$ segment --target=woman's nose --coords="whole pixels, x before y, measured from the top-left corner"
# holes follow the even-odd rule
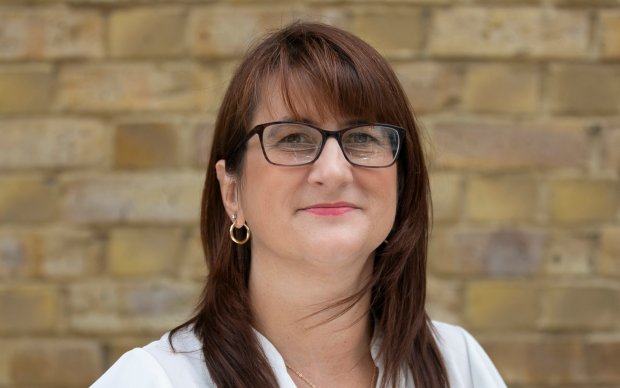
[[[351,182],[352,178],[352,165],[346,159],[340,146],[335,138],[328,138],[319,157],[311,166],[311,171],[308,178],[311,184],[338,185]]]

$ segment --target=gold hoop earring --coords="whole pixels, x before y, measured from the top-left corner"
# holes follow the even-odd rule
[[[241,245],[245,244],[249,240],[251,235],[250,230],[246,222],[243,224],[242,228],[245,228],[245,236],[246,237],[241,240],[236,238],[235,234],[235,230],[238,229],[242,229],[240,228],[235,228],[235,224],[234,220],[229,229],[229,234],[232,241],[239,245]],[[236,221],[236,216],[232,218]]]

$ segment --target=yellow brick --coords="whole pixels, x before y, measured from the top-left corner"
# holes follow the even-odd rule
[[[48,231],[45,235],[45,246],[40,270],[41,274],[49,278],[67,279],[70,278],[80,278],[101,273],[103,268],[103,242],[98,239],[96,235],[87,230],[81,230],[60,229]]]
[[[43,177],[31,176],[7,176],[5,177],[0,177],[0,222],[42,222],[54,220],[57,216],[58,212],[58,205],[59,197],[56,189],[54,183]]]
[[[606,166],[612,169],[620,169],[620,128],[605,130],[603,144],[604,161]]]
[[[422,63],[402,63],[396,62],[392,65],[416,113],[421,114],[450,109],[459,100],[463,85],[463,79],[460,69],[456,66],[428,62]]]
[[[435,222],[447,222],[454,221],[459,217],[462,194],[462,180],[458,175],[445,173],[433,173],[431,176],[431,190],[433,202],[433,217]]]
[[[181,277],[204,282],[208,273],[199,231],[190,232],[189,238],[185,242],[185,254],[179,269],[179,273]]]
[[[35,232],[25,231],[15,231],[8,230],[4,231],[0,231],[0,280],[12,280],[32,277],[37,274],[37,270],[42,254],[44,244],[44,240],[41,235]]]
[[[610,329],[615,327],[620,317],[620,291],[616,289],[590,286],[572,287],[553,286],[545,290],[543,297],[543,310],[542,323],[545,327],[553,329]]]
[[[615,65],[553,65],[551,69],[550,79],[548,81],[550,91],[551,107],[554,113],[583,114],[610,114],[619,112],[620,102],[620,76]]]
[[[125,111],[132,110],[155,111],[180,111],[214,109],[216,104],[213,92],[218,90],[215,84],[215,71],[188,63],[166,63],[159,65],[134,63],[136,64],[103,64],[69,65],[62,68],[59,77],[58,107],[63,110],[76,111]]]
[[[135,222],[190,223],[198,222],[197,207],[200,203],[200,195],[204,177],[202,172],[166,172],[164,173],[119,173],[100,175],[88,175],[82,174],[63,177],[63,213],[65,218],[74,222],[85,223]]]
[[[100,12],[66,7],[24,6],[26,7],[7,7],[0,10],[0,48],[0,58],[7,59],[75,58],[97,58],[103,55],[103,16]]]
[[[491,113],[534,113],[540,108],[540,76],[536,67],[532,66],[512,65],[473,65],[467,74],[465,83],[464,106],[468,111]]]
[[[492,57],[577,58],[587,56],[588,52],[590,21],[588,13],[583,11],[550,9],[543,10],[532,7],[480,7],[456,7],[440,8],[435,11],[432,29],[429,33],[431,54],[449,57]]]
[[[272,6],[268,8],[261,8],[244,6],[236,7],[212,7],[195,9],[190,13],[189,28],[189,38],[192,54],[201,56],[214,57],[234,57],[242,54],[253,40],[270,30],[284,25],[293,20],[295,16],[291,9],[284,7]]]
[[[603,229],[600,244],[600,252],[598,260],[598,267],[599,273],[605,275],[620,276],[620,228],[617,227],[613,228],[611,227]]]
[[[135,123],[121,124],[116,128],[115,147],[115,164],[121,168],[144,168],[175,167],[180,164],[179,145],[179,141],[174,126],[168,123],[146,123]]]
[[[200,168],[205,169],[207,168],[212,142],[214,126],[213,121],[209,120],[196,124],[194,127],[192,137],[193,165]]]
[[[536,286],[529,283],[523,283],[492,281],[486,282],[475,282],[468,285],[466,293],[467,318],[469,323],[475,327],[491,329],[535,329],[540,315],[540,308],[538,303],[539,291]]]
[[[57,290],[53,287],[48,286],[22,285],[16,286],[2,286],[0,289],[0,315],[2,318],[0,321],[0,333],[31,332],[51,331],[55,328],[58,322],[59,312],[59,304]]]
[[[592,272],[592,267],[594,244],[591,237],[569,233],[558,233],[551,238],[545,257],[545,272],[549,274],[558,275],[590,275]]]
[[[620,58],[620,11],[611,9],[606,9],[599,12],[601,32],[602,56],[608,58]]]
[[[367,7],[354,12],[350,30],[379,51],[383,56],[394,58],[409,58],[420,52],[424,42],[425,20],[422,13],[419,9],[408,7]]]
[[[183,252],[184,244],[184,232],[180,229],[161,228],[141,229],[123,229],[114,229],[110,236],[108,255],[108,266],[111,273],[117,276],[148,276],[158,274],[162,275],[171,272],[173,268],[177,268],[179,259]]]
[[[183,9],[177,7],[143,8],[124,9],[113,12],[110,17],[109,26],[109,34],[110,54],[115,57],[145,57],[179,55],[185,51],[184,33],[185,25],[185,13]]]
[[[22,66],[18,67],[0,67],[0,113],[23,112],[39,112],[48,110],[52,101],[52,89],[54,84],[53,75],[50,67],[44,66]]]
[[[547,239],[543,232],[514,229],[484,230],[449,230],[435,229],[430,239],[429,256],[429,266],[434,273],[449,275],[480,275],[484,274],[500,276],[504,275],[523,275],[537,273],[540,268]]]
[[[463,313],[463,288],[459,281],[436,278],[429,276],[427,286],[428,293],[427,298],[426,308],[430,316],[437,320],[448,322],[460,325]]]
[[[47,119],[28,119],[0,120],[0,167],[15,168],[43,168],[107,166],[110,156],[110,143],[109,134],[105,127],[100,122],[92,120],[45,118]]]
[[[620,360],[620,338],[617,336],[610,336],[600,336],[588,342],[586,346],[586,360],[588,368],[588,372],[591,377],[591,382],[601,384],[620,385],[620,369],[617,367]]]
[[[16,385],[87,386],[93,383],[102,372],[102,362],[101,351],[94,341],[71,340],[67,339],[61,340],[39,340],[35,342],[25,343],[17,348],[11,362],[11,373]]]
[[[517,125],[508,122],[446,120],[436,122],[432,131],[433,141],[436,147],[437,167],[477,170],[503,171],[511,169],[556,168],[585,168],[589,159],[588,136],[582,124],[567,122],[524,122]]]
[[[552,191],[551,194],[550,214],[553,221],[561,223],[580,223],[609,221],[617,219],[617,215],[619,198],[618,182],[614,181],[596,180],[562,180],[552,182],[551,187]]]
[[[502,176],[500,177],[488,177],[472,178],[469,183],[466,206],[469,218],[475,221],[535,221],[538,195],[536,182],[527,178]]]
[[[532,336],[516,335],[506,335],[502,334],[491,340],[481,341],[484,347],[509,386],[581,386],[588,378],[585,366],[585,352],[582,338],[577,336],[539,335]]]

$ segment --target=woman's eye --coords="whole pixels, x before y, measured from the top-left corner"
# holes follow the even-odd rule
[[[352,134],[349,138],[349,141],[352,143],[359,144],[376,143],[377,139],[369,134],[361,132],[360,132]]]
[[[285,136],[281,139],[280,139],[279,143],[289,144],[308,143],[309,139],[304,134],[298,133],[293,133]]]

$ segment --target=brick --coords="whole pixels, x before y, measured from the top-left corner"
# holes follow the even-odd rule
[[[4,20],[0,27],[0,59],[22,60],[27,59],[57,59],[80,58],[100,58],[103,53],[103,15],[96,11],[63,7],[29,7],[7,7],[0,10],[0,20]]]
[[[58,107],[63,110],[72,111],[100,111],[104,112],[115,111],[174,111],[201,110],[214,107],[215,102],[210,95],[213,77],[213,73],[196,65],[186,63],[142,64],[134,63],[132,64],[103,64],[69,65],[62,68],[59,77]]]
[[[85,230],[55,229],[46,233],[45,238],[44,251],[41,266],[41,274],[47,278],[58,279],[62,279],[81,278],[96,275],[102,273],[103,261],[103,242],[92,232]]]
[[[133,337],[113,338],[105,343],[104,362],[104,369],[107,370],[114,363],[125,353],[137,347],[142,347],[161,338],[158,336],[147,337],[141,336],[140,337],[132,336]]]
[[[616,66],[590,65],[552,65],[548,83],[550,103],[552,111],[559,114],[609,114],[618,113],[620,106],[620,73]]]
[[[110,145],[109,134],[100,122],[92,120],[70,119],[22,119],[8,120],[0,120],[0,168],[58,168],[107,166],[110,155]]]
[[[511,229],[499,230],[475,230],[465,231],[435,230],[430,240],[429,261],[429,266],[434,273],[449,275],[481,275],[512,276],[532,274],[539,272],[547,240],[547,236],[542,232]]]
[[[99,348],[94,341],[59,339],[42,339],[35,342],[26,343],[16,349],[11,364],[12,377],[16,384],[22,384],[53,386],[87,386],[96,380],[102,369],[102,360]]]
[[[538,69],[534,66],[524,65],[490,65],[476,64],[468,70],[465,80],[464,108],[469,111],[480,113],[532,113],[537,112],[541,103],[540,89],[541,79]]]
[[[458,281],[437,278],[429,276],[427,286],[428,293],[427,298],[426,308],[429,314],[433,319],[456,324],[461,324],[461,318],[463,314],[463,288]]]
[[[469,219],[482,222],[497,221],[535,221],[538,204],[538,191],[537,182],[529,178],[506,176],[485,177],[473,178],[469,181],[466,206]]]
[[[259,7],[219,7],[197,8],[192,11],[189,16],[189,39],[192,55],[219,58],[237,57],[244,53],[254,40],[265,32],[282,26],[293,20],[294,16],[290,10],[284,7],[272,6],[268,8]]]
[[[540,316],[539,293],[538,287],[530,283],[520,282],[478,281],[467,285],[465,296],[465,305],[467,309],[467,318],[468,324],[476,328],[495,329],[535,329]]]
[[[589,375],[592,383],[605,384],[612,384],[616,385],[620,384],[620,370],[617,365],[620,365],[620,338],[616,337],[598,336],[586,343],[586,361]]]
[[[433,63],[429,62],[417,63],[401,63],[395,62],[393,67],[412,105],[415,112],[419,114],[429,113],[447,110],[454,106],[459,101],[463,85],[463,79],[462,72],[458,66]]]
[[[4,230],[0,232],[0,280],[6,281],[33,277],[37,273],[37,269],[42,255],[43,238],[35,232],[20,231]]]
[[[0,67],[0,113],[42,112],[48,110],[52,102],[52,90],[54,83],[53,74],[50,67],[43,65],[23,65],[18,67],[14,66],[6,66]]]
[[[551,335],[530,337],[518,336],[503,336],[492,340],[480,341],[509,386],[527,385],[556,386],[585,383],[587,382],[587,377],[585,365],[585,352],[582,339],[578,337]]]
[[[593,180],[566,179],[551,182],[551,194],[550,217],[552,221],[559,223],[570,223],[572,224],[611,221],[617,219],[617,213],[620,200],[620,196],[619,185],[617,181],[609,180]]]
[[[27,333],[49,331],[55,329],[59,316],[59,303],[57,291],[54,287],[33,285],[20,285],[16,286],[0,286],[0,314],[3,318],[0,321],[0,333]]]
[[[0,177],[0,223],[41,222],[52,221],[58,216],[59,195],[53,181],[44,177],[28,175],[20,175],[16,176],[8,176]]]
[[[12,380],[10,366],[10,361],[13,356],[16,343],[16,341],[11,339],[4,338],[0,338],[0,348],[3,350],[0,353],[0,386],[12,386]]]
[[[604,165],[610,168],[620,170],[620,128],[615,128],[613,129],[609,129],[604,132],[603,145],[603,155]]]
[[[179,265],[178,261],[183,251],[184,235],[183,230],[176,228],[143,228],[139,229],[129,228],[120,228],[111,231],[108,252],[108,269],[114,276],[143,276],[164,275]]]
[[[188,239],[185,242],[185,253],[179,268],[179,274],[182,278],[205,282],[208,274],[208,267],[206,266],[205,255],[203,250],[199,231],[190,232]]]
[[[588,52],[590,23],[588,13],[583,11],[551,9],[540,9],[528,7],[511,8],[505,7],[453,7],[437,9],[434,14],[433,25],[429,34],[429,45],[430,53],[437,56],[451,57],[512,58],[518,57],[535,58],[582,58],[587,56]]]
[[[444,121],[435,124],[432,133],[435,149],[436,163],[438,167],[472,170],[503,171],[512,169],[573,168],[585,168],[588,163],[588,136],[586,130],[580,126],[567,123],[530,123],[512,124],[504,122],[472,122]]]
[[[601,56],[605,58],[620,58],[620,10],[606,9],[598,13],[601,32]]]
[[[203,177],[202,173],[178,172],[180,173],[146,173],[138,174],[124,173],[95,176],[84,175],[68,177],[64,180],[65,194],[63,201],[63,211],[66,219],[79,223],[142,222],[175,223],[193,223],[197,221]]]
[[[176,129],[171,123],[151,122],[138,122],[136,123],[124,123],[117,126],[115,138],[115,166],[122,168],[149,168],[176,167],[180,165],[181,159],[179,144],[179,136]]]
[[[138,282],[133,280],[128,283],[115,284],[111,283],[98,283],[74,285],[70,291],[70,305],[72,310],[70,318],[70,326],[73,331],[88,334],[141,334],[150,333],[160,335],[188,319],[191,312],[198,300],[202,284],[181,283],[177,281],[152,281]]]
[[[604,275],[620,276],[620,227],[609,227],[602,230],[600,246],[600,251],[598,259],[598,272]]]
[[[370,7],[359,9],[354,13],[350,27],[350,31],[364,40],[380,52],[384,56],[390,58],[409,58],[420,53],[423,47],[426,27],[425,16],[420,9],[394,6],[395,7]]]
[[[185,52],[185,11],[178,7],[159,7],[151,9],[147,8],[123,9],[112,12],[109,21],[109,36],[110,54],[114,57],[142,57],[177,56]]]
[[[192,139],[193,137],[193,165],[206,169],[208,164],[212,143],[214,128],[214,123],[211,121],[204,121],[195,125],[194,124],[193,134]]]
[[[461,200],[463,195],[462,180],[458,175],[447,173],[433,173],[431,176],[431,189],[433,204],[433,220],[436,222],[448,222],[457,220],[460,214]]]
[[[620,306],[620,293],[617,289],[591,286],[565,286],[552,286],[545,290],[542,300],[543,306],[542,324],[547,328],[556,329],[609,329],[614,328],[620,317],[618,313]]]
[[[571,233],[557,233],[551,237],[545,256],[545,273],[555,275],[590,275],[592,271],[594,244],[592,237]]]

